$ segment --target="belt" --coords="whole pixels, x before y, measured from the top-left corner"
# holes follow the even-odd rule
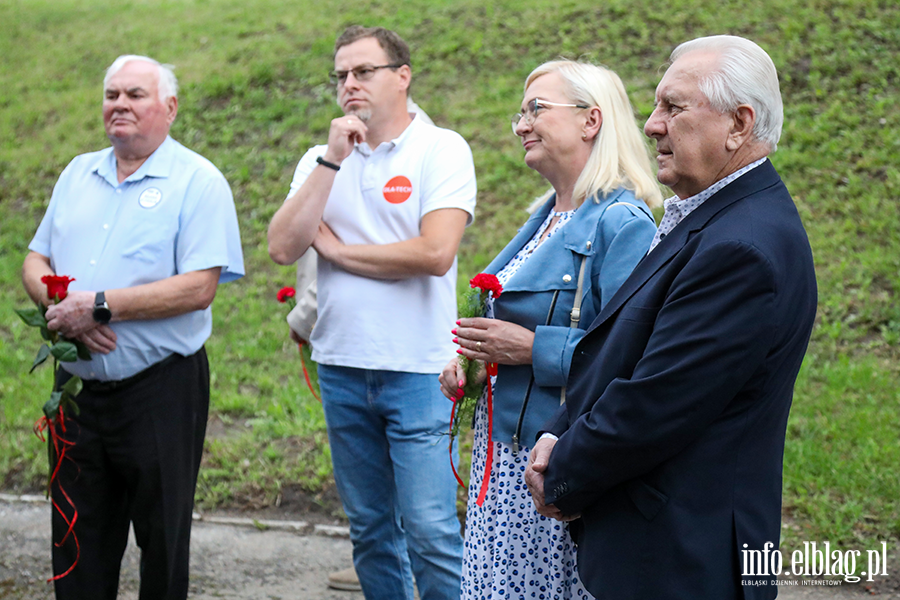
[[[120,380],[98,380],[82,379],[84,389],[93,393],[101,393],[110,392],[123,389],[135,384],[144,379],[160,371],[169,365],[184,357],[179,354],[171,354],[166,358],[131,376]]]

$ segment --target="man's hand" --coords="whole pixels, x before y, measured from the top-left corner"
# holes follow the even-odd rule
[[[323,157],[324,160],[340,165],[342,161],[348,157],[353,150],[356,143],[361,143],[366,141],[367,126],[360,118],[353,115],[346,115],[332,120],[329,133],[327,149]]]
[[[317,234],[313,243],[313,247],[321,257],[336,264],[340,264],[338,260],[338,253],[344,245],[343,243],[324,222],[320,222]]]
[[[531,451],[525,473],[525,480],[532,497],[537,512],[546,517],[562,521],[571,521],[580,517],[580,515],[566,516],[553,504],[544,504],[544,475],[549,464],[549,459],[557,440],[549,438],[539,439]]]
[[[48,329],[58,332],[68,338],[76,338],[88,331],[97,327],[98,323],[93,318],[93,312],[95,292],[81,291],[69,291],[67,296],[62,302],[50,305],[47,310],[46,317],[48,324]]]
[[[98,324],[95,328],[87,331],[78,336],[77,339],[83,342],[91,353],[107,354],[115,350],[116,346],[117,337],[114,331],[108,325]]]

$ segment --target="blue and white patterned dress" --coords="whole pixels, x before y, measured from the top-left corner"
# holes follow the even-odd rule
[[[486,399],[484,393],[476,405],[473,452],[468,497],[461,594],[461,600],[486,600],[531,599],[546,600],[593,599],[580,582],[576,567],[575,546],[565,524],[537,514],[523,477],[531,448],[520,446],[517,454],[513,453],[511,444],[489,441]],[[541,237],[554,217],[559,217],[547,237],[554,235],[574,215],[574,211],[560,212],[551,211],[530,242],[524,246],[496,276],[503,286],[539,246]],[[486,457],[489,452],[492,464],[489,486],[482,507],[476,504],[483,478]],[[489,300],[486,316],[493,317],[493,307]]]

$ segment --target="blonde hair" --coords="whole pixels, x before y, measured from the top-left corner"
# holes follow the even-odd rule
[[[594,142],[589,158],[574,187],[572,201],[579,207],[585,199],[601,193],[606,195],[620,187],[628,188],[652,208],[662,206],[662,195],[652,171],[649,153],[635,119],[634,113],[620,78],[610,70],[593,64],[566,60],[558,60],[545,63],[533,70],[526,80],[525,89],[540,76],[557,72],[566,83],[565,94],[572,103],[598,107],[602,115],[602,126]]]

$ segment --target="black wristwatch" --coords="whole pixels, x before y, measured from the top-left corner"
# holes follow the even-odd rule
[[[93,311],[93,319],[97,322],[103,324],[107,324],[110,322],[112,315],[108,303],[106,302],[104,290],[96,293]]]

